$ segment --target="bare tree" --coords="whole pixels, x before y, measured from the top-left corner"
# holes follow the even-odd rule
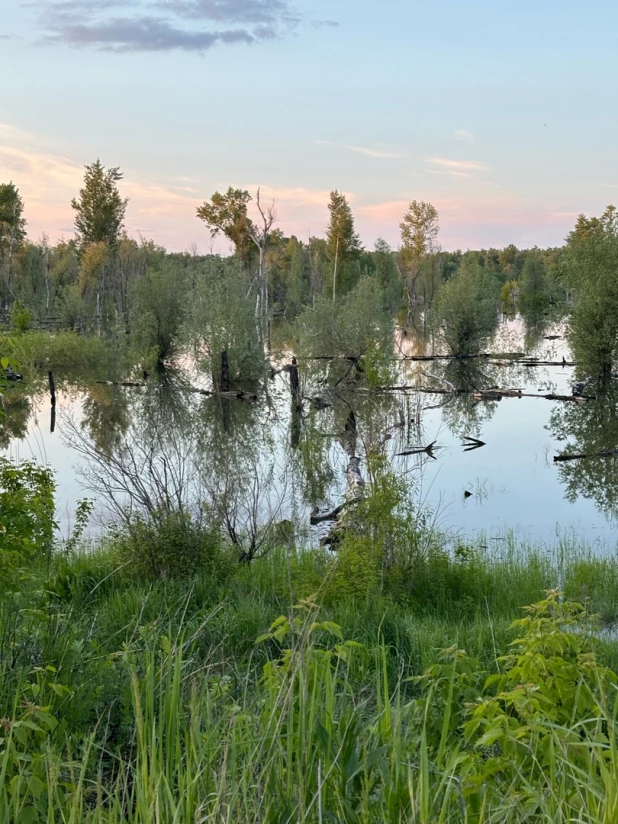
[[[256,301],[256,318],[267,318],[269,310],[266,264],[266,252],[273,225],[277,217],[274,198],[270,205],[266,207],[262,205],[260,197],[260,188],[257,189],[256,203],[261,219],[261,225],[249,221],[249,234],[251,239],[256,246],[259,254],[258,275],[258,285]]]

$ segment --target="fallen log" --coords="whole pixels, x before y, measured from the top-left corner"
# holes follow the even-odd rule
[[[142,382],[124,381],[97,380],[95,384],[104,385],[114,386],[131,387],[145,387],[146,383]]]
[[[364,390],[364,391],[395,392],[414,391],[425,394],[443,395],[447,396],[468,395],[478,400],[499,400],[510,397],[521,398],[538,398],[556,401],[573,402],[583,402],[596,399],[596,395],[561,395],[553,393],[544,394],[526,393],[519,389],[493,389],[481,390],[473,389],[469,390],[458,388],[453,390],[442,388],[423,387],[411,384],[378,387],[374,390]]]
[[[236,399],[246,401],[257,401],[257,394],[240,390],[219,391],[217,390],[207,390],[190,386],[180,387],[183,390],[195,394],[199,394],[205,396],[213,396],[232,399]]]
[[[558,455],[553,458],[554,462],[563,462],[575,460],[597,458],[605,458],[618,457],[618,449],[609,449],[605,450],[601,450],[597,452],[589,453],[578,453]]]
[[[240,390],[231,390],[227,391],[209,390],[191,386],[178,386],[179,390],[195,394],[199,394],[205,396],[214,396],[247,401],[253,401],[257,400],[257,394]],[[143,388],[147,386],[145,382],[123,381],[97,380],[96,383],[102,385],[126,387]]]

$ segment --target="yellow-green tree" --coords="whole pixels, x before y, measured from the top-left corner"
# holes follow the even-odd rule
[[[437,210],[431,203],[413,200],[400,223],[401,237],[400,259],[403,277],[406,284],[408,303],[408,312],[410,316],[417,294],[417,282],[429,257],[440,251],[437,241],[439,230],[439,216]]]

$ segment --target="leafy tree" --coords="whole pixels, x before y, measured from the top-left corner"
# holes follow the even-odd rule
[[[534,250],[526,255],[519,282],[519,306],[521,313],[529,313],[540,312],[549,302],[545,265],[538,250]]]
[[[347,199],[344,194],[334,189],[330,194],[329,208],[330,220],[327,230],[327,246],[329,258],[332,265],[332,285],[333,300],[335,300],[338,293],[343,293],[350,288],[350,264],[357,259],[362,249],[360,239],[355,230],[353,215]]]
[[[212,258],[207,264],[193,295],[190,325],[193,342],[202,367],[211,374],[215,387],[220,388],[224,379],[222,365],[222,355],[226,354],[230,386],[245,390],[248,384],[264,375],[264,347],[260,343],[255,316],[254,301],[250,294],[251,277],[238,262]]]
[[[401,247],[400,256],[408,297],[408,312],[411,313],[416,294],[416,283],[428,258],[439,250],[437,239],[439,231],[439,214],[433,205],[426,202],[413,200],[410,204],[400,224],[401,236]]]
[[[215,192],[209,201],[205,201],[197,210],[197,216],[208,226],[212,238],[222,234],[233,243],[236,257],[246,266],[250,264],[252,253],[255,253],[251,235],[252,225],[247,213],[247,205],[252,199],[248,191],[229,187],[226,193]]]
[[[187,278],[186,271],[177,263],[166,261],[159,267],[149,268],[145,274],[134,282],[132,298],[132,309],[131,338],[136,351],[143,355],[151,354],[157,363],[162,363],[174,354],[186,313],[187,292],[186,285]]]
[[[479,351],[495,328],[498,320],[496,286],[478,263],[466,261],[457,274],[442,287],[436,302],[436,318],[438,331],[450,351],[454,354],[471,354]]]
[[[316,299],[315,306],[305,311],[298,319],[298,326],[302,352],[312,358],[335,358],[334,363],[341,366],[344,374],[357,376],[364,372],[380,381],[379,375],[390,366],[393,355],[393,319],[386,306],[383,293],[375,278],[365,275],[345,297],[334,303],[325,294]],[[332,377],[338,377],[341,370],[335,369],[331,371]]]
[[[76,234],[80,247],[84,248],[91,244],[104,243],[111,247],[118,242],[123,228],[128,199],[122,199],[118,189],[118,182],[122,180],[123,176],[118,167],[106,168],[98,158],[94,163],[85,167],[84,184],[79,193],[79,197],[72,200],[71,204],[76,213],[75,220]]]
[[[389,244],[384,239],[380,238],[375,243],[374,255],[375,275],[381,286],[388,306],[391,312],[393,312],[401,307],[402,299],[402,286],[393,252]]]
[[[609,206],[600,218],[590,218],[580,215],[574,230],[568,235],[564,271],[566,282],[573,294],[573,303],[568,334],[575,359],[589,372],[596,375],[609,375],[618,356],[618,212],[614,206]]]
[[[23,213],[24,206],[23,201],[16,186],[12,182],[7,184],[0,184],[0,261],[5,289],[5,299],[13,295],[13,286],[12,282],[14,258],[16,252],[24,242],[26,235],[25,229],[26,223]]]

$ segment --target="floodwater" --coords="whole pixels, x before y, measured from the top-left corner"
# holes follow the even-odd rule
[[[550,326],[535,334],[527,333],[521,318],[503,322],[489,348],[493,352],[519,352],[559,364],[529,367],[498,358],[460,361],[400,361],[394,383],[414,388],[378,393],[339,388],[332,394],[326,372],[301,372],[303,411],[295,413],[286,370],[276,374],[254,404],[187,393],[185,384],[198,385],[199,376],[179,369],[139,387],[104,386],[70,379],[59,382],[55,431],[50,434],[50,402],[43,389],[34,394],[27,381],[8,392],[6,418],[0,424],[0,449],[12,459],[33,459],[55,470],[59,519],[62,533],[68,533],[77,501],[87,496],[96,502],[91,530],[118,516],[120,506],[154,504],[163,495],[194,508],[205,506],[230,512],[235,528],[242,530],[259,521],[288,519],[305,528],[307,541],[315,541],[317,532],[308,528],[311,508],[332,509],[345,499],[350,454],[359,456],[361,476],[367,476],[367,454],[385,450],[397,475],[406,479],[412,499],[432,523],[464,540],[482,540],[496,547],[509,531],[523,541],[553,545],[559,539],[583,540],[603,551],[613,551],[618,534],[618,465],[615,459],[598,457],[555,464],[553,457],[565,453],[588,453],[618,447],[617,399],[611,387],[596,399],[579,403],[549,400],[542,397],[506,397],[500,400],[475,398],[473,390],[497,387],[534,395],[571,395],[575,377],[573,367],[560,365],[571,357],[560,326]],[[396,352],[403,357],[427,353],[430,346],[412,331],[396,340]],[[420,393],[420,387],[446,390],[453,386],[470,390],[470,394]],[[399,454],[434,443],[432,453]],[[326,404],[308,401],[318,394]],[[485,443],[475,449],[471,437]]]

